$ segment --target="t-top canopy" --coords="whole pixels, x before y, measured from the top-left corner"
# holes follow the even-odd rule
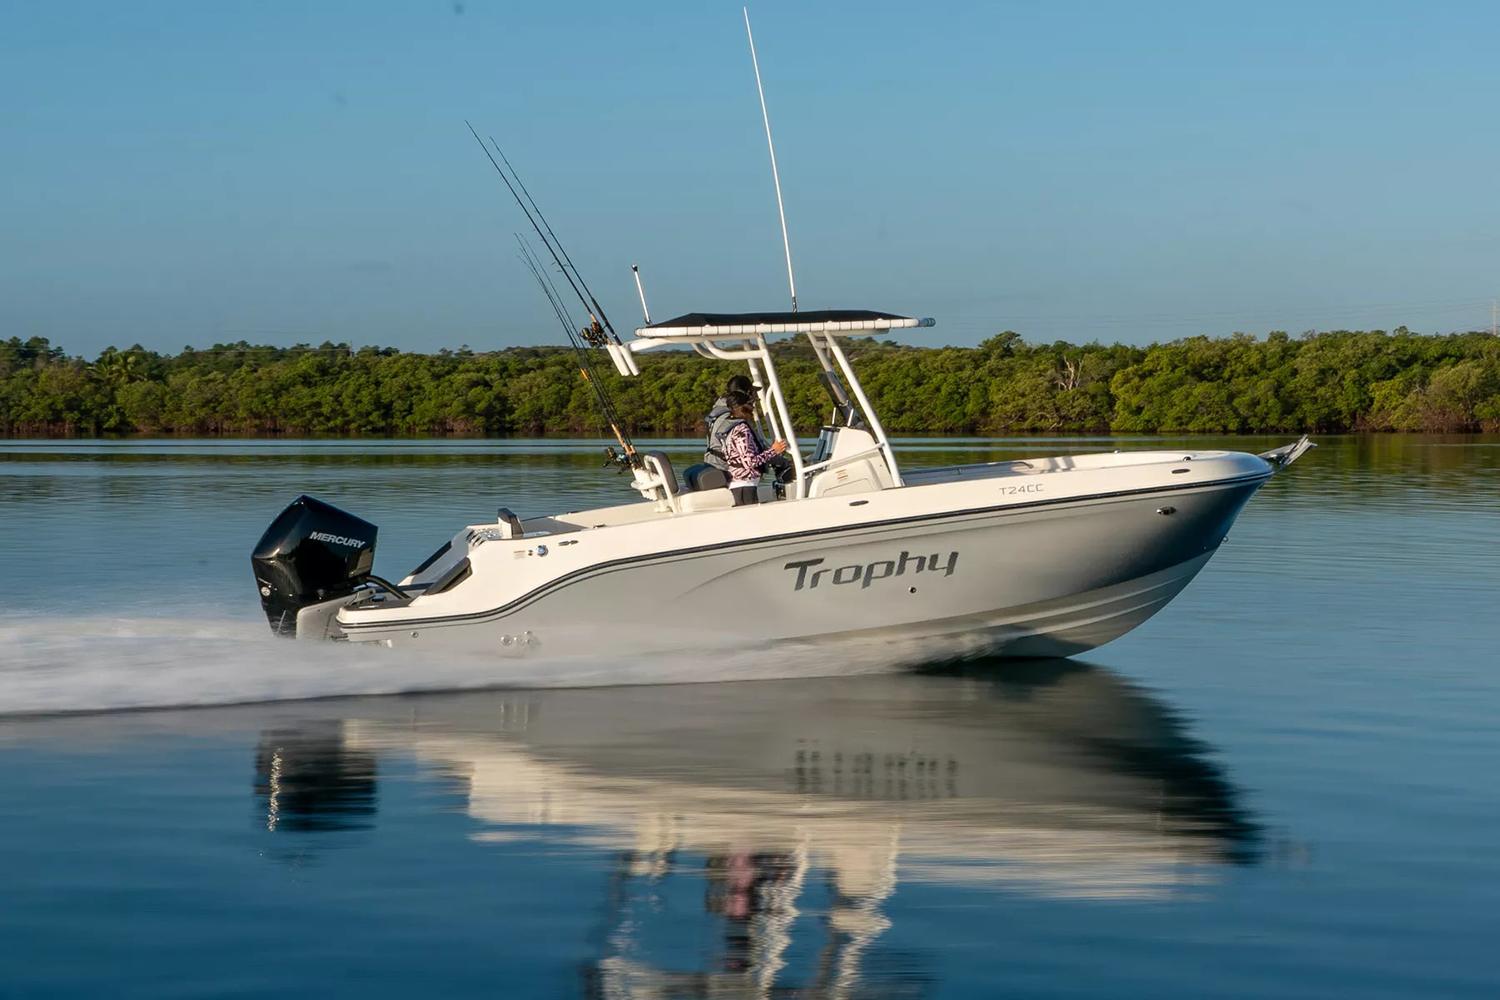
[[[636,334],[642,337],[682,337],[766,335],[788,333],[870,333],[898,329],[934,326],[934,320],[928,317],[920,319],[871,310],[823,310],[803,312],[709,313],[695,312],[637,329]]]

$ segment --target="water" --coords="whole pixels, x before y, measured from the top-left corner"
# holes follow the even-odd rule
[[[526,514],[618,500],[626,484],[600,469],[598,445],[554,442],[0,442],[0,559],[10,585],[0,623],[0,712],[79,711],[116,706],[202,705],[0,720],[0,996],[327,995],[684,996],[1496,996],[1500,981],[1493,945],[1500,902],[1499,824],[1500,439],[1383,437],[1331,439],[1261,491],[1206,571],[1166,611],[1133,634],[1074,662],[929,664],[893,673],[877,661],[842,663],[849,675],[822,679],[798,661],[637,660],[609,653],[547,668],[369,657],[272,641],[253,598],[246,553],[268,519],[296,492],[313,492],[382,525],[377,571],[410,567],[451,530],[505,505]],[[904,441],[910,466],[1155,444],[1121,439]],[[1229,446],[1256,451],[1280,441],[1240,439]],[[665,442],[675,461],[691,457],[686,442]]]

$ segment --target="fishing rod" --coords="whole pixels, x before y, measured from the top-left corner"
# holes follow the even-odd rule
[[[570,345],[574,351],[583,377],[594,385],[601,407],[608,419],[613,411],[613,405],[604,392],[602,386],[593,375],[592,363],[583,345],[579,342],[573,319],[569,313],[560,293],[531,248],[519,234],[515,234],[519,248],[519,257],[531,272],[560,322]]]
[[[466,119],[465,123],[507,188],[510,192],[535,232],[545,245],[577,296],[588,310],[588,300],[563,265],[557,251],[539,226],[537,220],[522,199],[515,186],[470,123]]]
[[[556,294],[556,289],[549,279],[544,278],[540,268],[534,258],[534,253],[519,234],[515,234],[519,246],[518,257],[533,274],[558,319],[563,325],[570,344],[576,351],[580,347],[573,329],[573,318],[567,314],[565,307]]]
[[[562,305],[562,296],[524,241],[517,237],[528,257],[527,264],[547,294],[567,332],[569,341],[578,356],[582,376],[594,388],[604,415],[623,451],[623,455],[617,456],[609,448],[610,459],[623,467],[636,467],[640,462],[633,444],[621,428],[621,423],[611,401],[593,372],[587,354],[576,338],[582,337],[584,343],[593,348],[622,343],[611,324],[564,249],[530,194],[492,137],[491,142],[512,173],[509,177],[467,119],[465,124],[498,174],[590,317],[591,323],[575,332],[574,325]],[[517,190],[517,185],[526,192],[525,201]]]
[[[518,176],[512,181],[470,123],[466,119],[465,123],[542,242],[590,317],[591,325],[580,331],[586,342],[593,346],[603,346],[611,342],[619,344],[620,340],[590,292],[579,287],[583,284],[582,276],[564,264],[565,253],[561,252],[561,243],[555,245],[539,224],[540,212],[533,213],[516,188],[520,181]],[[605,325],[601,325],[601,316]]]
[[[588,305],[592,306],[591,317],[596,314],[616,345],[622,342],[601,306],[589,288],[547,220],[517,172],[492,135],[489,141],[534,211],[566,265],[565,276],[569,269],[588,297]]]
[[[592,388],[602,414],[623,451],[623,455],[616,456],[612,449],[607,449],[611,462],[622,467],[632,467],[637,464],[636,451],[628,434],[624,430],[612,400],[595,373],[587,351],[576,335],[573,320],[568,314],[561,296],[532,250],[520,234],[515,234],[519,249],[518,256],[533,275],[563,328],[576,359],[581,376]]]

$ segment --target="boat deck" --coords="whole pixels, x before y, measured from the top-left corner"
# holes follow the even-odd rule
[[[902,478],[907,486],[919,485],[968,479],[982,479],[1046,474],[1060,472],[1104,469],[1210,460],[1223,457],[1232,453],[1220,450],[1195,452],[1165,451],[1124,451],[1089,453],[911,470],[903,471]]]
[[[1057,473],[1200,461],[1222,457],[1230,453],[1224,451],[1182,452],[1107,452],[1008,460],[995,462],[910,470],[903,472],[904,488],[968,480],[1047,475]],[[674,512],[653,501],[638,501],[627,504],[525,519],[523,525],[526,536],[554,535],[692,516],[721,509]]]

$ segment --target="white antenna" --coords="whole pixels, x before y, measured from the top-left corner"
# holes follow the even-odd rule
[[[760,101],[769,149],[787,266],[792,308],[793,313],[797,312],[797,297],[784,209],[776,158],[765,97],[760,75],[747,7],[743,8],[745,22]]]
[[[632,263],[631,268],[642,307],[645,324],[649,326],[651,322],[638,266]]]

